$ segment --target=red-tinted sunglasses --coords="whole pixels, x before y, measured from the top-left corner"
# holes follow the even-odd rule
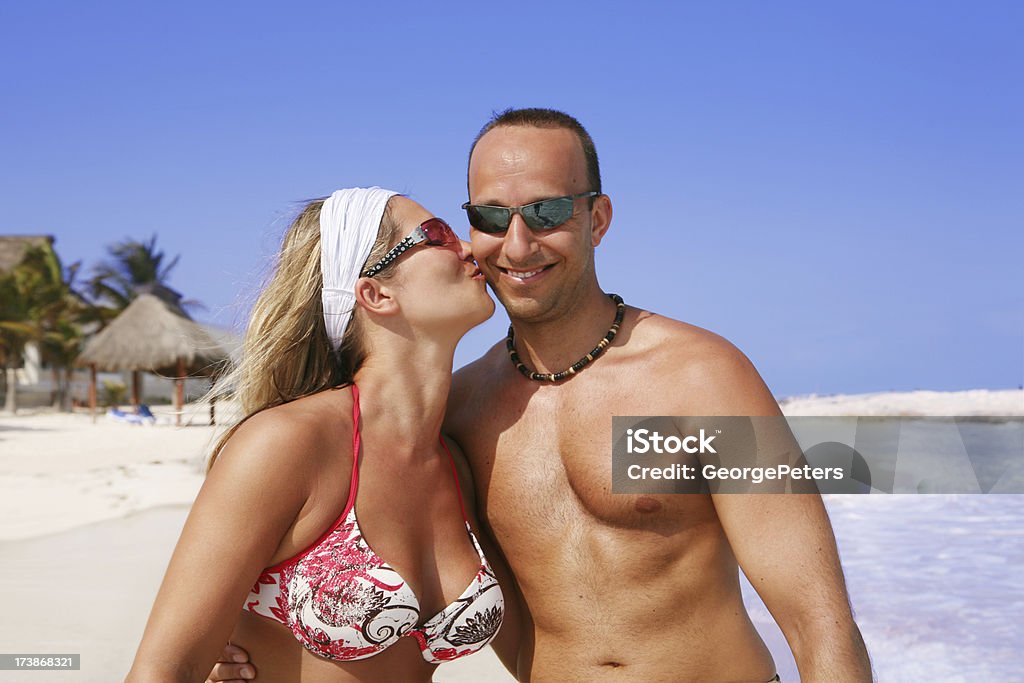
[[[394,247],[374,265],[367,268],[363,273],[363,277],[374,277],[402,254],[414,246],[424,242],[429,246],[439,246],[446,247],[457,243],[459,239],[450,226],[442,219],[434,217],[422,223]]]

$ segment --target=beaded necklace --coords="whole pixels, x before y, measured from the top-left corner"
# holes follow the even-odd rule
[[[616,314],[613,324],[604,337],[590,352],[574,363],[565,370],[555,373],[540,373],[530,370],[520,359],[514,345],[514,331],[511,324],[508,330],[506,344],[510,359],[515,366],[526,378],[536,381],[557,382],[574,375],[603,353],[615,337],[624,316],[625,306],[623,299],[618,294],[609,294],[610,298],[616,303]]]

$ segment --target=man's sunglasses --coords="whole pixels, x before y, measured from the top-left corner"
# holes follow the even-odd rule
[[[485,205],[475,205],[468,202],[461,206],[466,210],[470,224],[476,229],[484,233],[495,234],[507,231],[514,215],[519,214],[527,226],[533,231],[545,231],[555,229],[570,219],[574,213],[574,199],[597,196],[602,193],[591,191],[573,195],[543,200],[522,206],[508,207]]]
[[[447,247],[458,243],[458,237],[447,223],[442,219],[434,217],[422,223],[394,247],[382,258],[363,272],[363,277],[373,277],[378,274],[402,254],[414,246],[425,242],[429,246],[436,246]]]

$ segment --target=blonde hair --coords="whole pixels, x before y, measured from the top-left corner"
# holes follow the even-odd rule
[[[209,458],[208,469],[212,467],[219,453],[238,427],[255,413],[334,387],[349,384],[367,356],[361,333],[361,315],[357,306],[337,352],[332,349],[323,318],[321,256],[319,217],[325,198],[308,202],[289,226],[277,257],[274,272],[254,304],[244,340],[241,361],[219,385],[224,388],[218,393],[233,392],[244,417],[228,429],[215,445]],[[400,228],[393,216],[390,200],[382,218],[377,238],[363,267],[380,260],[398,238]],[[388,274],[386,269],[375,278],[386,279]]]

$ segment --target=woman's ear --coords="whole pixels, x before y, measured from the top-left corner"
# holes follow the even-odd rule
[[[397,302],[391,294],[390,288],[384,283],[375,279],[361,276],[354,285],[354,293],[357,304],[361,306],[368,312],[378,315],[392,315],[398,312],[399,308]]]

